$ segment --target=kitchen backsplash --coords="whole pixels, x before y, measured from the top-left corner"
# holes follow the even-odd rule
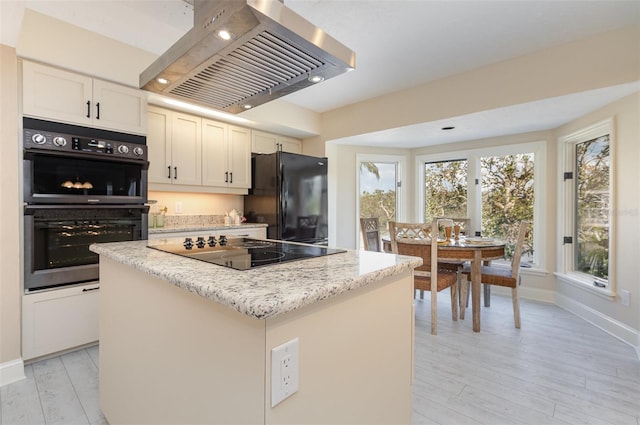
[[[206,220],[218,220],[214,217],[220,216],[220,222],[223,222],[224,214],[234,209],[237,211],[242,211],[244,206],[244,197],[241,195],[225,195],[219,194],[197,193],[149,191],[147,199],[157,201],[149,207],[151,213],[156,212],[166,207],[167,219],[172,215],[181,216],[179,215],[189,216],[188,220],[201,220],[197,218],[190,218],[200,216],[207,217]]]

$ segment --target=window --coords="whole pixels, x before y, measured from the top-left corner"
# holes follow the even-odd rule
[[[450,160],[446,161],[431,162],[424,164],[424,191],[425,207],[424,214],[425,222],[430,222],[436,217],[467,218],[467,172],[468,164],[467,160]]]
[[[544,197],[535,195],[543,192],[545,181],[543,169],[545,161],[545,142],[535,142],[467,151],[464,158],[460,160],[460,153],[452,153],[418,156],[416,167],[420,170],[419,185],[425,189],[419,192],[420,220],[428,221],[434,216],[440,216],[456,218],[469,218],[471,222],[467,234],[475,235],[478,231],[484,236],[500,238],[507,242],[506,254],[509,259],[513,253],[520,221],[525,220],[532,222],[534,228],[525,241],[522,262],[523,266],[539,266],[544,264],[544,251],[536,249],[538,240],[544,239],[535,236],[545,229],[542,212]],[[504,265],[508,266],[510,260],[504,260]]]
[[[483,236],[494,237],[506,241],[506,257],[511,260],[518,235],[519,224],[522,220],[533,221],[535,200],[534,191],[535,162],[533,153],[523,153],[510,155],[494,156],[486,156],[480,158],[481,165],[482,195],[481,219]],[[532,262],[533,244],[531,233],[524,242],[522,263],[526,264]]]
[[[613,172],[612,161],[613,139],[612,135],[613,121],[607,120],[559,139],[561,175],[563,180],[559,213],[563,220],[561,228],[562,240],[560,272],[565,281],[582,285],[609,295],[615,294],[612,277],[612,255],[613,216],[611,212],[611,202],[613,195]]]
[[[609,218],[610,196],[609,185],[610,157],[609,134],[596,139],[576,144],[575,149],[576,164],[575,169],[575,209],[576,213],[574,234],[576,240],[575,244],[574,259],[577,271],[591,275],[604,281],[608,280],[609,236]]]
[[[358,218],[371,217],[378,217],[381,236],[388,236],[388,221],[402,220],[403,215],[400,210],[402,194],[401,189],[401,182],[403,178],[404,162],[404,157],[369,155],[358,155],[357,161],[359,170],[358,187]],[[358,227],[357,243],[362,244],[359,226]]]

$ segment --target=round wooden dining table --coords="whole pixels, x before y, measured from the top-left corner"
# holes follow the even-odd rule
[[[480,300],[481,268],[483,262],[503,258],[505,254],[505,242],[488,238],[483,240],[476,238],[469,238],[468,242],[466,238],[462,237],[458,240],[451,239],[445,242],[438,242],[438,261],[453,261],[460,262],[469,261],[471,266],[472,307],[473,323],[473,332],[480,332]],[[417,243],[430,245],[431,239],[420,238],[418,239],[401,239],[406,243]],[[391,245],[390,240],[383,238],[383,247],[386,252],[391,252]]]

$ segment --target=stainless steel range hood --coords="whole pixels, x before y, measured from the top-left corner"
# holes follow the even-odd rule
[[[354,69],[355,65],[355,53],[345,46],[288,8],[279,0],[237,0],[225,1],[195,0],[194,5],[194,27],[144,71],[140,76],[140,87],[145,90],[232,113],[237,113],[297,91],[321,81]],[[225,29],[232,37],[225,41],[219,32]]]

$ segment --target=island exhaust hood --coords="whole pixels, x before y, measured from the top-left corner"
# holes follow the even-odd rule
[[[355,65],[355,53],[345,46],[291,10],[278,0],[234,0],[228,1],[194,0],[194,26],[140,75],[140,88],[152,92],[231,113],[238,113],[354,69]]]

